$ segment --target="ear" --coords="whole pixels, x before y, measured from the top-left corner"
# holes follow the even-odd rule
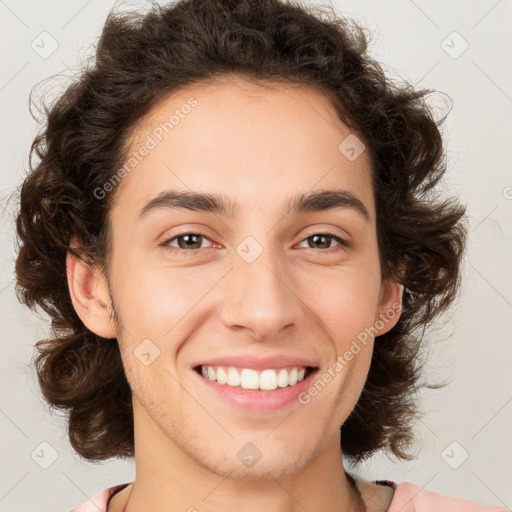
[[[379,301],[374,320],[374,325],[376,332],[375,337],[384,334],[392,329],[396,324],[401,316],[402,308],[402,302],[404,286],[392,278],[382,280],[381,288],[379,297]],[[404,270],[401,266],[400,275],[403,275]]]
[[[83,260],[68,251],[66,258],[66,269],[68,286],[73,306],[77,314],[88,329],[100,336],[106,338],[115,338],[117,334],[115,322],[111,316],[112,311],[111,307],[107,281],[101,269],[91,267]],[[77,248],[79,244],[77,237],[73,237],[70,247]]]

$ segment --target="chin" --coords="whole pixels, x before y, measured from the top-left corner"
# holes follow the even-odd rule
[[[201,457],[194,457],[198,463],[209,471],[223,477],[239,480],[256,481],[269,481],[289,477],[301,471],[311,460],[314,450],[308,450],[300,440],[296,447],[281,445],[277,447],[267,439],[267,443],[263,440],[253,443],[249,441],[237,442],[232,440],[223,452],[218,453],[218,459],[214,460],[214,455],[210,450],[208,453],[209,457],[205,457],[203,451]],[[241,446],[236,451],[234,447],[239,445]]]

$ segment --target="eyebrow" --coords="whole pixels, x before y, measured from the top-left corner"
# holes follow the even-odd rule
[[[149,201],[140,211],[139,218],[146,216],[150,212],[161,208],[180,209],[186,209],[201,212],[208,212],[223,215],[234,219],[239,211],[239,205],[223,194],[201,193],[197,192],[168,190],[161,193]],[[360,214],[367,223],[371,221],[368,211],[363,202],[347,190],[323,190],[300,194],[290,199],[285,210],[281,212],[282,216],[289,214],[301,214],[309,212],[317,212],[338,209],[347,209],[352,210]]]

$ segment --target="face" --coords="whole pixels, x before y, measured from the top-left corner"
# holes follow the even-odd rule
[[[333,108],[320,93],[304,87],[278,84],[270,90],[238,79],[221,83],[189,87],[164,99],[134,131],[130,140],[130,152],[150,147],[117,187],[115,203],[110,212],[113,242],[108,278],[110,290],[121,324],[117,334],[127,378],[132,390],[136,434],[157,457],[169,447],[218,475],[250,479],[282,477],[301,470],[339,436],[339,429],[353,408],[363,388],[370,364],[376,322],[399,297],[396,285],[381,280],[370,164],[366,151],[354,159],[354,153],[338,147],[352,133],[338,118]],[[255,375],[273,387],[273,369],[280,382],[276,390],[244,389],[219,382],[242,376],[246,387]],[[224,196],[224,210],[207,201],[178,200],[176,194],[183,192]],[[314,195],[318,198],[307,203],[294,202],[300,195]],[[379,335],[392,328],[398,317],[380,327]],[[208,362],[218,382],[205,378]],[[253,465],[244,463],[247,454],[259,460]],[[162,130],[177,109],[174,125]],[[308,377],[294,385],[294,366],[298,378]]]

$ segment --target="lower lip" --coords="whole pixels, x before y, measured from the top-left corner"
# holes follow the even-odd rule
[[[246,410],[263,411],[270,411],[282,408],[298,401],[298,396],[306,390],[311,384],[312,379],[319,370],[315,369],[302,381],[294,385],[269,391],[247,390],[237,387],[227,385],[222,385],[214,381],[204,377],[194,370],[192,371],[205,387],[229,403]]]

